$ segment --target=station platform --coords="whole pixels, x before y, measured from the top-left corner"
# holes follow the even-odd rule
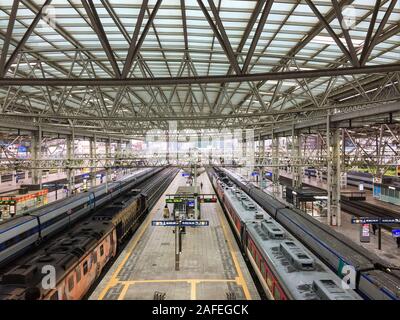
[[[383,201],[377,199],[373,197],[372,191],[368,190],[364,190],[366,198],[365,202],[375,205],[382,208],[396,211],[400,211],[400,206]],[[315,177],[303,177],[303,183],[322,189],[327,190],[327,183],[318,179]],[[359,192],[358,188],[353,186],[347,186],[341,189],[342,192]],[[280,171],[280,175],[288,178],[292,179],[292,174],[284,171]]]
[[[159,200],[118,258],[89,298],[91,300],[153,300],[156,292],[165,294],[165,300],[227,300],[227,293],[234,294],[235,299],[260,299],[259,295],[219,203],[201,203],[202,220],[209,220],[209,227],[187,228],[183,238],[182,252],[180,258],[180,270],[175,272],[175,236],[171,227],[151,226],[151,220],[162,220],[162,213],[165,203],[165,196]],[[186,179],[179,173],[164,194],[175,193],[179,186],[186,186]],[[210,194],[214,192],[206,173],[202,173],[197,180],[198,186],[203,181],[203,188],[200,192]]]
[[[378,230],[374,236],[371,229],[370,243],[360,242],[360,224],[351,224],[351,215],[344,211],[342,211],[341,226],[330,226],[331,228],[347,237],[352,241],[362,246],[368,250],[374,253],[383,259],[395,265],[400,266],[400,250],[397,246],[396,240],[388,230],[382,229],[381,232],[382,237],[381,241],[381,250],[378,249]],[[308,178],[304,178],[302,182],[321,188],[326,187],[326,184],[324,185],[310,179],[310,184]],[[326,217],[314,215],[314,218],[322,223],[329,225]],[[264,191],[272,194],[273,190],[271,181],[267,181],[267,185]],[[292,178],[290,173],[280,174],[285,177]],[[399,211],[399,206],[391,205],[397,208]],[[358,191],[354,187],[352,191]],[[382,201],[374,200],[380,203]],[[258,185],[255,181],[253,184]],[[351,189],[343,189],[347,191]],[[284,201],[286,200],[282,199],[280,200]],[[369,202],[374,204],[373,202]]]

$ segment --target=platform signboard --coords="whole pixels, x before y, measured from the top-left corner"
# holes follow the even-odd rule
[[[22,153],[26,153],[27,151],[27,147],[25,146],[19,146],[18,148],[18,152]]]
[[[182,172],[182,177],[188,177],[191,175],[188,173],[184,172],[183,174]]]
[[[370,241],[370,225],[367,223],[361,225],[360,236],[360,242],[367,243],[371,242]]]
[[[152,226],[177,226],[179,225],[179,221],[169,220],[153,220],[152,222]]]
[[[362,217],[358,218],[352,218],[351,221],[352,224],[395,224],[400,223],[400,218],[394,218],[390,217],[384,218],[377,218],[365,217]]]
[[[400,229],[393,229],[392,232],[393,237],[400,237]]]
[[[185,202],[189,205],[188,203],[191,203],[191,201],[194,201],[194,195],[190,195],[186,196],[182,195],[180,196],[174,196],[174,198],[168,198],[165,200],[167,204],[168,203],[181,203]],[[216,196],[212,194],[208,195],[204,194],[205,195],[198,195],[197,198],[200,204],[201,203],[215,203],[218,201],[217,200]]]
[[[352,218],[351,221],[352,224],[375,224],[379,223],[380,219],[378,218],[363,217],[359,218]]]
[[[168,198],[167,200],[166,198],[166,203],[183,203],[181,202],[187,201],[187,199],[177,198]]]
[[[207,220],[182,220],[181,222],[181,226],[193,227],[204,226],[209,226],[209,221]]]
[[[175,226],[190,227],[198,227],[209,226],[209,221],[207,220],[183,220],[179,221],[171,220],[153,220],[152,222],[152,226],[162,226],[171,227]]]

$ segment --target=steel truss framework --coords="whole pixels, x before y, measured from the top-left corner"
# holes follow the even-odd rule
[[[9,124],[17,121],[35,125],[68,127],[88,134],[139,135],[153,128],[167,128],[167,121],[176,120],[180,129],[194,129],[247,127],[257,129],[257,133],[268,132],[273,124],[291,123],[309,119],[324,118],[329,110],[343,110],[376,107],[376,103],[398,101],[400,94],[399,4],[397,0],[357,1],[346,0],[318,1],[273,0],[250,1],[223,0],[171,1],[164,0],[132,1],[128,4],[110,0],[70,0],[63,2],[20,0],[7,0],[0,3],[0,42],[2,46],[0,61],[0,114]],[[353,23],[348,22],[348,6],[353,6]]]
[[[363,168],[376,175],[381,175],[394,167],[400,163],[400,127],[398,123],[395,124],[382,124],[362,127],[357,129],[353,128],[340,128],[341,139],[340,143],[341,151],[340,159],[343,171],[355,170]],[[300,166],[300,170],[306,167],[315,167],[318,169],[326,169],[327,163],[326,130],[317,129],[311,133],[305,132],[297,132],[295,138],[300,140],[298,143],[301,149],[300,154],[293,155],[293,137],[289,136],[280,138],[278,154],[280,159],[279,164],[283,167],[288,167],[289,171],[294,171],[296,166]],[[273,149],[272,140],[265,141],[265,146],[262,150],[258,150],[256,156],[257,161],[256,166],[271,166]]]

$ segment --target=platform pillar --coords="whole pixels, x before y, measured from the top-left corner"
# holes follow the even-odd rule
[[[301,153],[301,136],[298,131],[295,130],[293,125],[292,130],[292,177],[293,177],[292,181],[292,185],[295,189],[300,188],[301,188],[302,184],[302,167],[300,167],[301,163],[302,156]]]
[[[259,185],[260,189],[263,189],[264,171],[264,166],[263,168],[264,163],[265,153],[265,140],[261,138],[261,135],[259,135],[259,140],[258,138],[259,146]]]
[[[93,138],[90,138],[90,157],[91,159],[90,164],[91,162],[90,169],[90,184],[91,188],[95,187],[96,185],[96,173],[97,169],[96,150],[96,144],[97,140],[95,135]]]
[[[106,140],[105,148],[106,158],[106,165],[105,170],[106,168],[106,178],[105,180],[106,192],[108,192],[108,187],[110,176],[110,160],[111,156],[110,152],[111,146],[111,138],[110,138]]]
[[[341,226],[341,217],[340,194],[340,134],[339,129],[335,128],[331,128],[330,123],[330,118],[328,114],[327,121],[327,135],[326,140],[327,148],[327,183],[328,193],[327,214],[328,224],[334,226]]]
[[[114,158],[114,165],[118,164],[118,167],[115,167],[115,171],[117,172],[117,177],[119,177],[122,172],[122,167],[121,167],[123,155],[122,157],[122,139],[119,140],[117,140],[115,153]]]
[[[279,144],[279,138],[275,133],[273,129],[272,134],[272,166],[273,164],[272,172],[273,192],[274,195],[277,196],[279,195]]]
[[[167,164],[170,164],[170,135],[169,132],[166,136],[166,157],[165,157]]]
[[[40,168],[41,152],[42,136],[42,132],[40,126],[38,131],[33,132],[32,139],[32,148],[31,146],[32,152],[32,162],[33,166],[32,173],[32,184],[39,184],[41,189],[42,179],[42,171]]]
[[[73,133],[72,135],[68,135],[66,139],[67,157],[67,171],[68,191],[68,196],[70,196],[75,188],[75,171],[73,167],[73,163],[75,144],[75,137]]]

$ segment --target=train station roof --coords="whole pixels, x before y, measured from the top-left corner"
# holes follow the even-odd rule
[[[397,103],[400,96],[400,3],[396,0],[369,1],[333,0],[273,0],[249,1],[227,0],[153,0],[144,1],[102,0],[45,0],[2,0],[0,4],[0,90],[1,122],[42,123],[49,126],[54,125],[101,133],[141,133],[150,128],[166,128],[168,120],[178,120],[178,128],[196,129],[250,127],[261,133],[279,124],[288,124],[302,120],[326,118],[327,111],[333,113],[379,107],[384,103]]]

